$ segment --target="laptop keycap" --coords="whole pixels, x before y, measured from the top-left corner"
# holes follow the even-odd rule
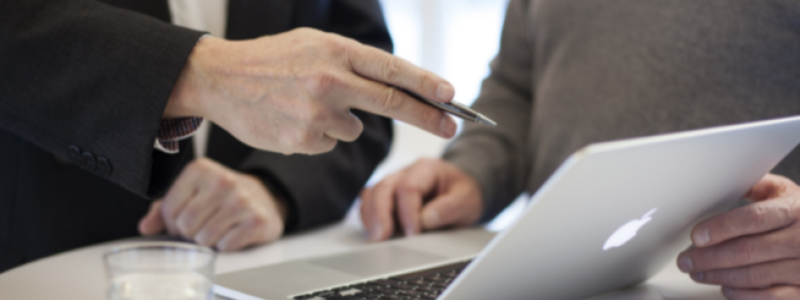
[[[437,298],[460,272],[468,265],[470,261],[466,261],[435,268],[414,272],[397,276],[323,290],[293,297],[296,300],[424,300],[432,300]]]

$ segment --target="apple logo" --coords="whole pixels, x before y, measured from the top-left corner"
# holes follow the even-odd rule
[[[646,224],[651,221],[651,216],[659,207],[655,207],[643,215],[642,218],[629,221],[620,227],[608,238],[604,244],[603,249],[604,251],[613,248],[621,246],[636,236],[638,230]]]

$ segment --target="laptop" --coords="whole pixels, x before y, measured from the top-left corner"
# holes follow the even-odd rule
[[[690,245],[689,233],[693,225],[704,219],[729,209],[763,176],[776,166],[800,141],[800,117],[787,118],[608,142],[589,145],[570,156],[532,197],[521,216],[507,228],[496,235],[479,230],[444,231],[376,244],[354,252],[297,260],[219,275],[215,292],[231,299],[327,299],[439,299],[443,300],[496,299],[581,299],[627,287],[643,282],[675,259],[676,255]]]

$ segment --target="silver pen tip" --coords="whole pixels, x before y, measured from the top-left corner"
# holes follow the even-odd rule
[[[480,123],[493,127],[494,127],[498,124],[496,122],[488,118],[481,114],[479,114],[477,118],[477,122]]]

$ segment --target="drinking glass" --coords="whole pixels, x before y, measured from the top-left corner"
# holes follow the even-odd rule
[[[213,269],[215,258],[215,252],[209,248],[192,244],[175,242],[141,242],[122,245],[114,247],[105,253],[104,258],[106,273],[110,281],[110,285],[107,292],[108,300],[214,300],[212,289],[213,285]]]

